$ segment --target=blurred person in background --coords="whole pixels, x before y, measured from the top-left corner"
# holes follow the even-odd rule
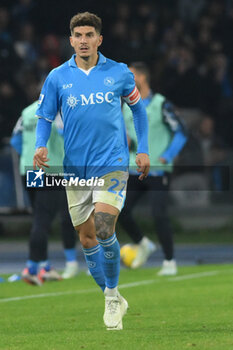
[[[33,66],[35,63],[37,59],[38,55],[38,50],[37,45],[35,39],[34,26],[30,23],[24,23],[19,27],[19,31],[18,36],[14,44],[14,47],[16,52],[23,62],[23,65],[28,67],[29,66]]]
[[[50,34],[49,34],[44,37],[41,45],[43,54],[47,59],[49,64],[50,70],[57,67],[58,66],[62,63],[61,54],[60,39],[58,36]]]
[[[216,42],[214,46],[213,44],[207,58],[206,71],[205,78],[209,88],[208,91],[209,96],[207,110],[211,113],[214,118],[215,127],[215,131],[221,139],[225,142],[226,146],[231,147],[233,146],[232,135],[231,131],[233,127],[233,117],[232,119],[233,111],[233,74],[232,69],[230,69],[230,61]],[[215,98],[213,101],[214,92],[215,94]]]
[[[0,7],[0,38],[1,42],[10,43],[12,42],[12,36],[10,32],[9,27],[10,15],[8,9],[5,7]]]
[[[152,92],[150,86],[150,73],[146,65],[141,62],[134,62],[129,67],[134,75],[136,84],[140,92],[142,99],[147,111],[149,126],[149,146],[151,161],[151,169],[148,177],[142,182],[138,182],[135,170],[133,172],[135,154],[137,147],[136,136],[132,120],[132,114],[129,108],[124,103],[123,112],[129,141],[130,157],[130,172],[127,196],[124,208],[119,217],[119,221],[130,237],[137,246],[137,254],[132,263],[132,268],[137,268],[143,265],[156,248],[154,243],[147,238],[134,219],[132,213],[134,207],[144,194],[145,192],[149,192],[150,197],[149,202],[155,224],[155,228],[163,251],[164,257],[162,268],[159,272],[159,275],[174,275],[178,272],[174,255],[173,231],[168,212],[168,193],[171,175],[174,159],[182,149],[187,139],[185,130],[171,103],[163,96],[157,93]]]
[[[30,18],[31,20],[32,11],[35,5],[35,1],[33,0],[18,0],[12,7],[12,16],[15,21],[20,24],[27,22]]]
[[[183,22],[187,23],[188,25],[194,23],[199,17],[201,13],[204,9],[206,2],[206,0],[178,0],[178,12]]]
[[[14,49],[12,36],[10,30],[10,14],[7,8],[0,6],[0,145],[2,144],[3,138],[10,135],[12,130],[15,123],[15,115],[18,115],[24,106],[25,99],[20,89],[16,78],[17,70],[21,68],[22,61]]]
[[[19,109],[24,107],[25,99],[17,83],[9,77],[7,78],[3,77],[0,81],[0,146],[4,144],[4,138],[10,135],[15,124],[15,114],[20,113]]]
[[[163,91],[166,96],[173,101],[175,105],[185,108],[196,108],[201,107],[202,99],[203,87],[202,78],[197,70],[195,63],[195,58],[194,53],[192,49],[186,45],[179,45],[176,51],[176,57],[172,56],[172,60],[168,61],[166,66],[162,77],[163,83]],[[167,55],[168,59],[170,57]]]
[[[60,280],[61,276],[52,268],[48,256],[48,239],[51,228],[51,224],[58,213],[61,224],[61,230],[65,256],[66,260],[66,266],[61,278],[66,279],[76,276],[78,272],[78,266],[75,247],[76,237],[74,229],[69,214],[66,196],[64,188],[51,191],[47,189],[29,189],[27,188],[33,211],[33,219],[29,242],[29,259],[27,260],[26,267],[22,273],[23,280],[34,285],[41,285],[42,281]],[[35,102],[24,109],[14,129],[11,144],[20,156],[20,173],[23,177],[24,185],[26,182],[26,171],[32,168],[35,141],[36,137],[35,133],[36,129],[37,121],[35,114],[39,102]],[[53,174],[61,172],[64,150],[61,122],[58,116],[56,126],[54,122],[52,130],[51,137],[48,144],[48,148],[50,153],[50,163],[52,167],[50,170]]]

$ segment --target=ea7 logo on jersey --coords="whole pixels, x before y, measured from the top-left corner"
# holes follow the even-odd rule
[[[73,85],[72,83],[68,84],[64,84],[63,86],[63,89],[71,88]]]
[[[67,98],[67,103],[72,109],[77,106],[77,105],[79,101],[81,106],[90,105],[101,104],[104,102],[111,103],[113,102],[114,92],[110,91],[105,93],[102,92],[92,93],[87,97],[83,94],[80,94],[80,99],[76,98],[75,96],[71,95]]]

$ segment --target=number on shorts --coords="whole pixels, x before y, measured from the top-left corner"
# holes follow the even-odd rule
[[[118,192],[114,190],[119,184],[119,180],[115,178],[114,178],[110,180],[112,181],[110,182],[115,182],[115,184],[111,186],[108,190],[110,192],[115,194]]]
[[[123,185],[121,189],[118,194],[119,196],[123,198],[124,197],[123,193],[122,193],[125,188],[126,184],[126,182],[127,181],[123,180],[121,182]]]
[[[112,193],[117,194],[117,191],[115,191],[115,188],[119,186],[120,183],[124,185],[122,187],[118,192],[118,194],[122,199],[124,196],[122,192],[124,191],[126,185],[126,181],[124,180],[121,181],[121,183],[118,179],[114,178],[110,180],[112,181],[110,182],[114,182],[114,184],[107,190]]]

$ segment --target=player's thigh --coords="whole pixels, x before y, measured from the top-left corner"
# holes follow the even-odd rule
[[[104,182],[104,186],[101,188],[96,188],[93,192],[93,201],[95,205],[95,220],[96,232],[97,236],[101,239],[106,239],[112,235],[115,231],[115,227],[118,216],[124,204],[126,196],[126,191],[128,176],[128,172],[116,171],[103,176]]]
[[[69,211],[72,223],[75,228],[86,222],[89,218],[94,209],[94,205],[92,202],[92,191],[91,189],[86,187],[81,189],[77,187],[72,185],[67,187],[66,190]]]
[[[114,208],[118,209],[119,213],[123,207],[125,202],[127,185],[128,177],[128,172],[120,171],[114,171],[103,176],[102,178],[104,181],[104,185],[102,186],[95,187],[93,191],[93,202],[94,204],[98,203],[102,203],[110,206]],[[115,213],[117,212],[112,209]],[[109,206],[109,210],[111,210],[110,208]]]
[[[99,239],[103,240],[107,239],[111,237],[115,231],[115,227],[119,213],[120,213],[119,209],[108,204],[96,202],[95,205],[94,219],[95,221],[96,235]]]
[[[112,221],[113,228],[115,232],[115,226],[120,212],[118,208],[114,207],[111,205],[105,203],[101,203],[97,202],[96,204],[95,202],[95,210],[94,214],[95,218],[95,223],[97,227],[97,231],[100,224],[100,219],[102,216],[102,221],[105,217],[105,221],[110,220]],[[112,220],[111,219],[112,217]]]

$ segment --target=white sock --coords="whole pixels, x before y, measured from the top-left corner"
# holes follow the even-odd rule
[[[110,288],[106,287],[104,292],[105,296],[114,297],[118,295],[118,291],[117,287],[113,288]]]

